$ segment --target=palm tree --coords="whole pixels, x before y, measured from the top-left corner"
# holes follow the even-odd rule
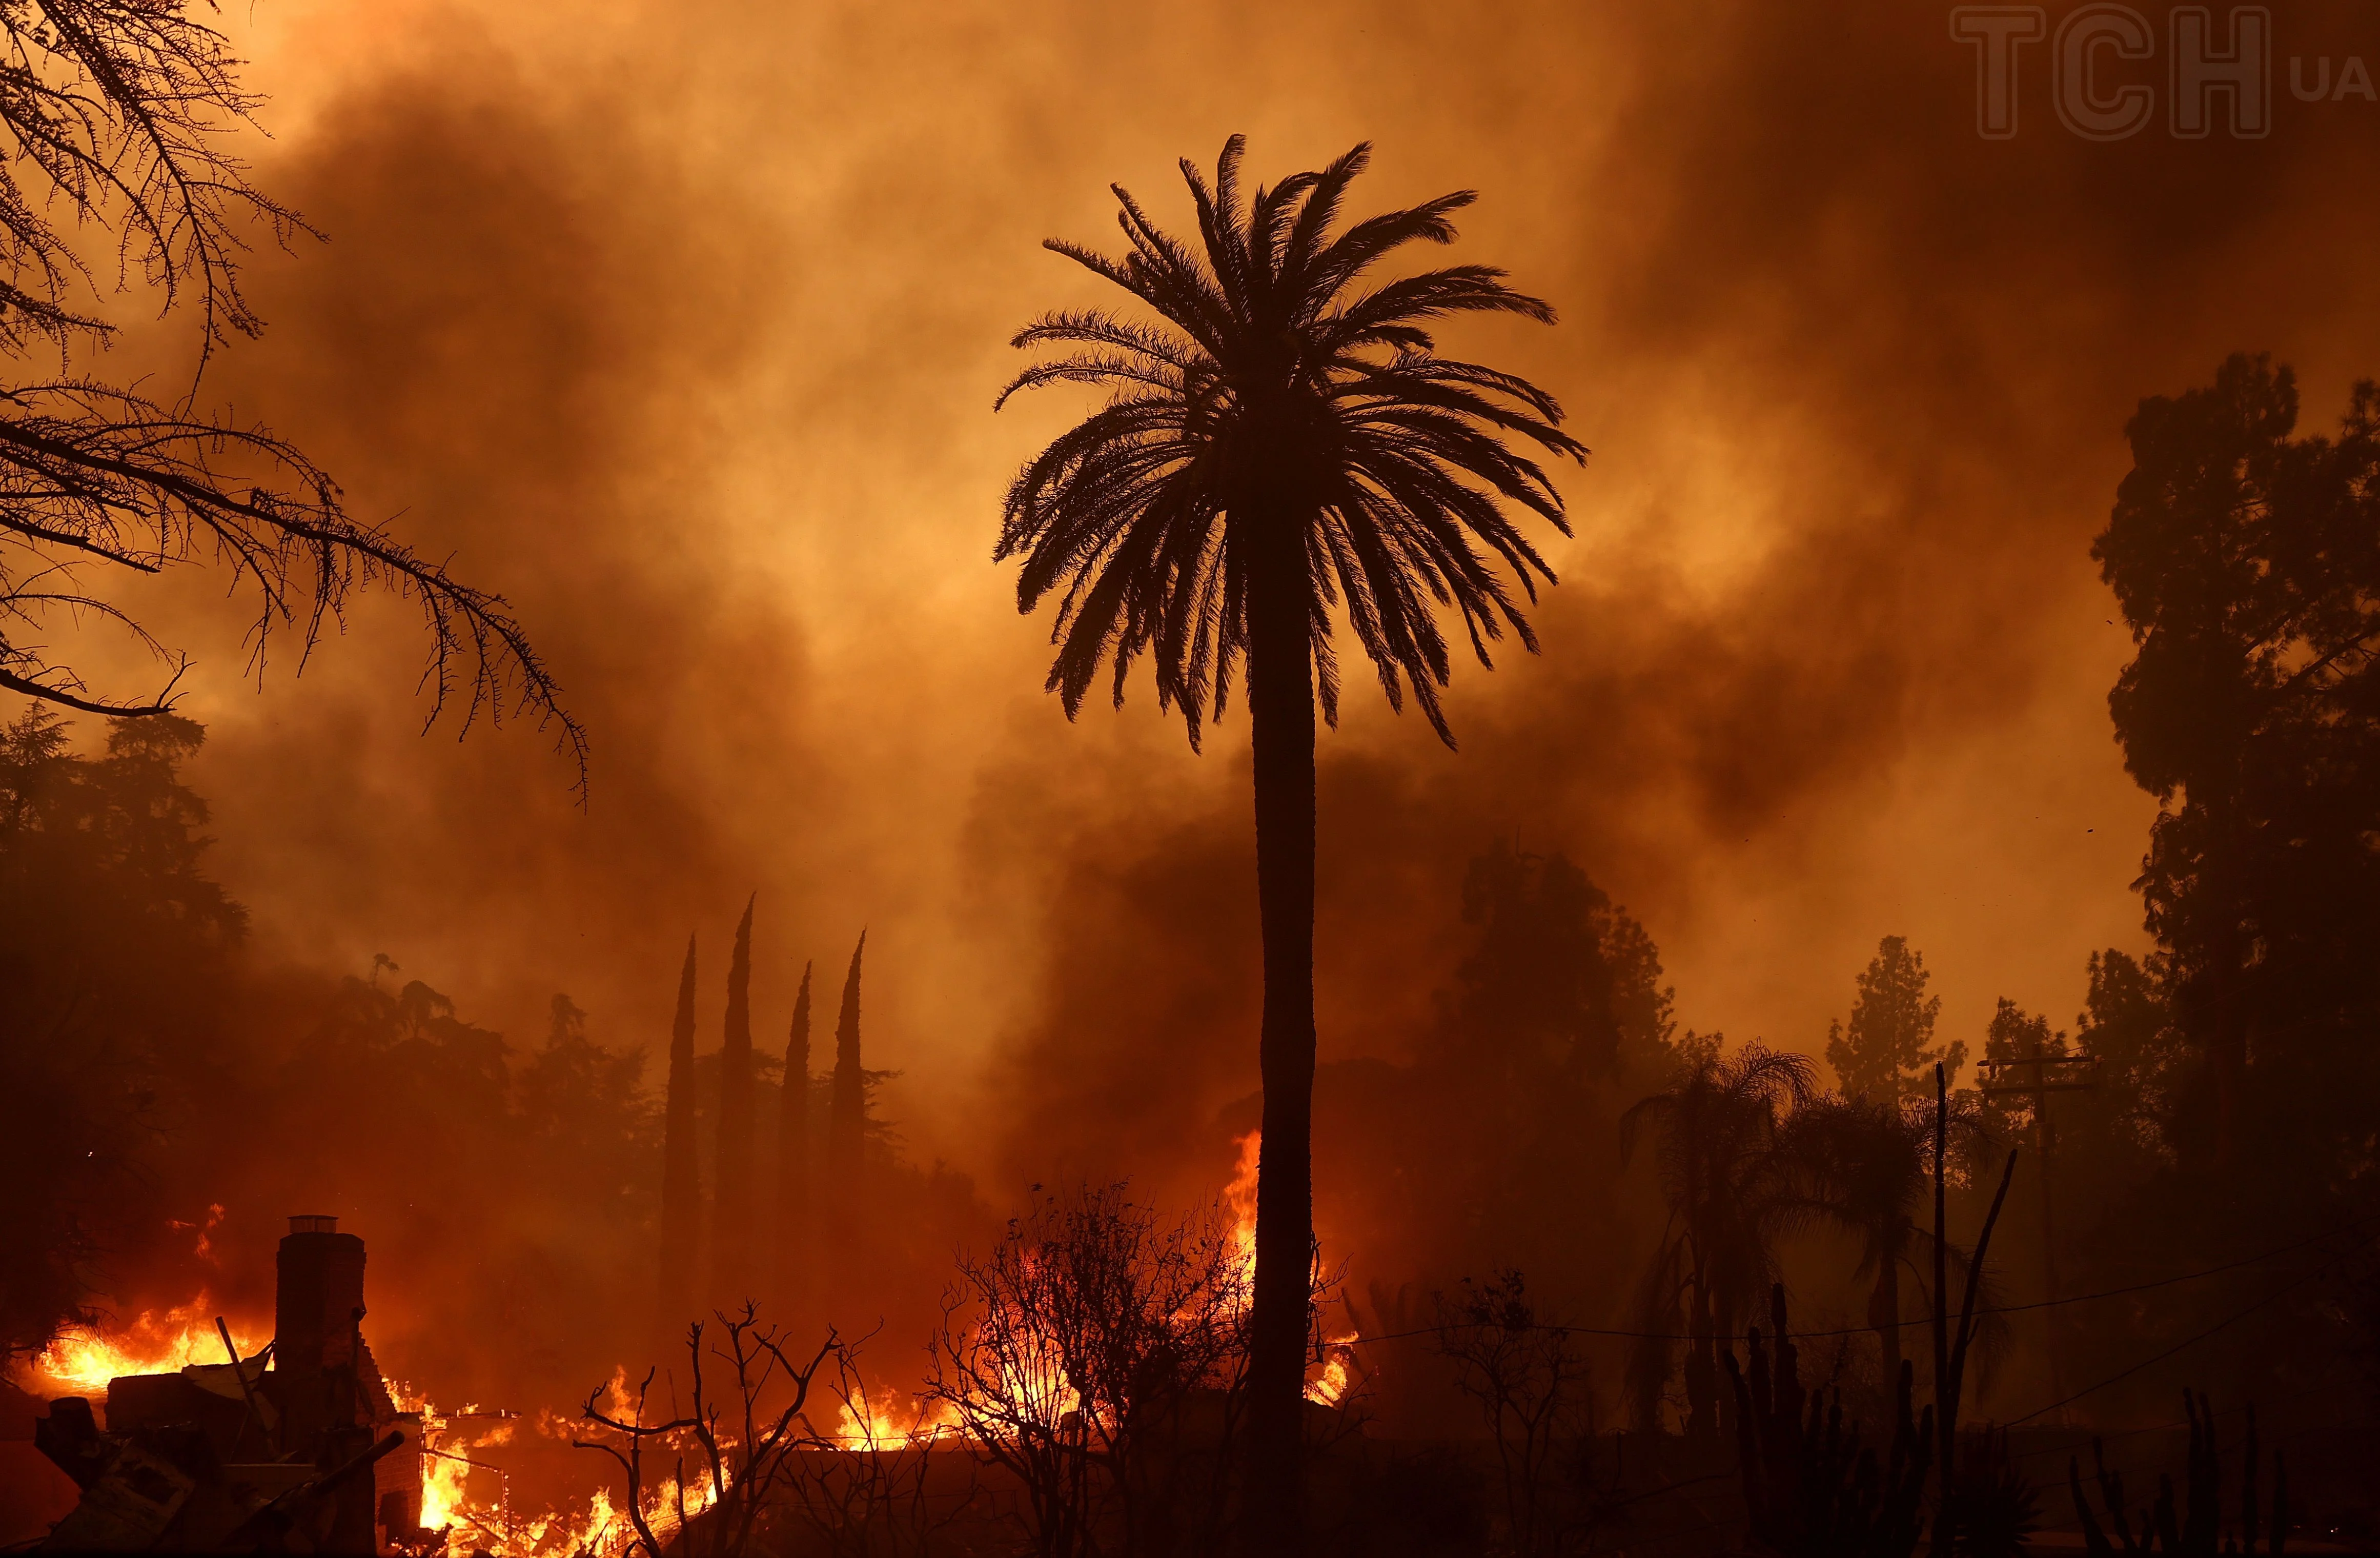
[[[1212,189],[1187,160],[1182,164],[1199,224],[1195,245],[1160,230],[1126,191],[1115,188],[1129,253],[1116,260],[1060,239],[1046,245],[1121,286],[1155,311],[1155,321],[1093,309],[1052,311],[1018,333],[1014,345],[1063,349],[1019,375],[1000,396],[1058,382],[1099,384],[1111,398],[1036,456],[1009,489],[996,559],[1021,557],[1020,611],[1059,591],[1049,685],[1072,716],[1105,664],[1118,702],[1135,658],[1150,655],[1160,708],[1180,708],[1194,749],[1242,676],[1250,707],[1265,994],[1260,1044],[1263,1109],[1250,1377],[1250,1528],[1268,1543],[1292,1540],[1302,1516],[1301,1409],[1313,1252],[1310,1172],[1316,707],[1335,724],[1338,688],[1332,615],[1341,612],[1397,710],[1408,688],[1442,739],[1452,740],[1437,695],[1451,670],[1437,608],[1451,606],[1481,663],[1508,627],[1532,651],[1537,646],[1499,560],[1530,598],[1552,571],[1504,511],[1509,503],[1569,533],[1561,501],[1541,467],[1506,444],[1513,434],[1557,455],[1584,459],[1552,397],[1517,376],[1437,355],[1428,322],[1462,312],[1508,313],[1551,323],[1550,306],[1509,288],[1498,269],[1461,264],[1374,284],[1365,278],[1405,243],[1451,241],[1451,214],[1475,198],[1466,190],[1338,227],[1345,190],[1368,160],[1368,146],[1244,197],[1240,136],[1223,147]]]
[[[1923,1224],[1935,1188],[1931,1164],[1937,1110],[1913,1101],[1881,1101],[1859,1095],[1824,1098],[1795,1113],[1780,1143],[1800,1179],[1803,1209],[1857,1238],[1861,1251],[1854,1275],[1873,1278],[1867,1321],[1878,1336],[1883,1381],[1897,1380],[1902,1357],[1900,1278],[1903,1267],[1914,1277],[1926,1305],[1935,1235]],[[1941,1104],[1943,1127],[1969,1158],[1981,1163],[1997,1146],[1974,1094],[1949,1094]],[[1987,1374],[2006,1350],[2010,1334],[2004,1316],[1987,1311],[1977,1323],[1978,1360]],[[1971,1249],[1949,1240],[1941,1253],[1954,1292],[1965,1285],[1973,1260]],[[1998,1308],[1998,1287],[1987,1273],[1977,1279],[1986,1311]]]
[[[1775,1238],[1805,1210],[1792,1155],[1785,1145],[1786,1113],[1808,1103],[1814,1089],[1815,1064],[1805,1056],[1748,1042],[1730,1056],[1721,1056],[1717,1036],[1700,1040],[1689,1034],[1670,1087],[1633,1104],[1621,1118],[1622,1162],[1633,1156],[1638,1134],[1649,1125],[1655,1133],[1654,1158],[1670,1218],[1638,1300],[1646,1333],[1669,1334],[1682,1308],[1691,1344],[1685,1366],[1689,1437],[1708,1442],[1718,1432],[1718,1341],[1742,1332],[1777,1278]],[[1669,1374],[1668,1342],[1656,1340],[1633,1371],[1640,1412],[1652,1416]]]
[[[1861,1243],[1855,1276],[1873,1277],[1867,1321],[1879,1339],[1883,1381],[1897,1380],[1901,1363],[1900,1276],[1904,1264],[1923,1281],[1916,1252],[1930,1237],[1918,1224],[1932,1190],[1926,1158],[1932,1128],[1921,1112],[1864,1096],[1827,1100],[1800,1114],[1791,1128],[1794,1154],[1810,1177],[1812,1204],[1818,1212]]]

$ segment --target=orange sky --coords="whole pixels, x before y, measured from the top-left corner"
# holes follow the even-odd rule
[[[1041,688],[1047,624],[1022,619],[990,551],[1005,479],[1076,405],[1059,391],[994,418],[1012,330],[1041,309],[1097,295],[1040,237],[1112,241],[1111,178],[1180,220],[1175,159],[1248,132],[1253,170],[1274,176],[1375,140],[1359,206],[1475,187],[1458,257],[1504,264],[1563,322],[1463,330],[1451,344],[1532,375],[1561,397],[1595,457],[1562,479],[1579,534],[1554,545],[1542,659],[1456,675],[1457,755],[1351,683],[1350,717],[1325,749],[1321,1025],[1326,1055],[1384,1048],[1444,972],[1462,861],[1499,833],[1572,853],[1660,943],[1685,1024],[1816,1049],[1878,935],[1906,933],[1934,968],[1946,1031],[1975,1041],[1998,995],[2070,1023],[2089,950],[2142,943],[2130,882],[2153,808],[2122,774],[2103,698],[2130,649],[2086,553],[2126,463],[2120,428],[2138,396],[2202,383],[2228,349],[2270,349],[2301,368],[2314,426],[2380,361],[2368,179],[2380,103],[2281,103],[2270,140],[2082,142],[2058,130],[2036,80],[2016,140],[1975,137],[1972,62],[1937,6],[538,6],[387,0],[233,11],[269,104],[259,176],[331,237],[259,262],[253,290],[273,329],[217,365],[212,392],[295,436],[346,482],[350,504],[514,599],[596,741],[589,808],[534,731],[419,734],[418,639],[402,603],[367,601],[303,675],[247,683],[218,579],[183,579],[154,597],[201,659],[187,708],[214,733],[194,779],[216,805],[217,870],[252,907],[266,953],[361,972],[382,950],[524,1041],[559,989],[614,1043],[662,1033],[686,931],[704,937],[710,1025],[733,913],[759,887],[758,1024],[780,1031],[803,957],[834,968],[868,926],[872,1058],[906,1072],[887,1102],[919,1150],[978,1166],[1030,1163],[1002,1122],[1054,1024],[1162,1068],[1201,1109],[1253,1084],[1245,731],[1234,719],[1196,757],[1147,695],[1070,725]],[[2342,6],[2282,18],[2281,52],[2380,55],[2380,31]],[[188,342],[169,325],[121,355],[167,364]]]

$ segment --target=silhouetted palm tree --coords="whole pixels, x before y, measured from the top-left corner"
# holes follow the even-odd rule
[[[1721,1056],[1717,1040],[1689,1037],[1670,1087],[1633,1105],[1621,1118],[1622,1160],[1632,1156],[1639,1133],[1649,1125],[1654,1132],[1653,1158],[1670,1214],[1661,1243],[1639,1295],[1645,1333],[1670,1333],[1682,1309],[1691,1345],[1685,1366],[1689,1435],[1707,1439],[1718,1430],[1718,1339],[1741,1333],[1777,1278],[1774,1238],[1809,1208],[1797,1182],[1797,1163],[1783,1143],[1784,1112],[1805,1104],[1813,1093],[1815,1065],[1805,1056],[1749,1042],[1730,1056]],[[1640,1411],[1649,1416],[1668,1378],[1668,1343],[1655,1342],[1632,1371]]]
[[[1803,1114],[1791,1131],[1795,1156],[1809,1173],[1814,1203],[1822,1215],[1859,1239],[1861,1251],[1855,1275],[1873,1277],[1867,1320],[1879,1337],[1884,1381],[1896,1380],[1901,1359],[1900,1276],[1903,1264],[1921,1276],[1915,1252],[1929,1235],[1918,1225],[1928,1203],[1931,1181],[1927,1167],[1931,1123],[1893,1102],[1861,1098],[1831,1099]]]
[[[1348,185],[1367,163],[1368,147],[1244,197],[1239,136],[1224,146],[1212,190],[1192,164],[1182,164],[1199,220],[1195,245],[1163,232],[1117,187],[1129,253],[1116,261],[1061,239],[1047,245],[1135,294],[1160,319],[1126,319],[1096,308],[1049,313],[1015,336],[1016,347],[1062,346],[1067,354],[1026,370],[1002,394],[1064,381],[1105,386],[1111,399],[1031,460],[1009,490],[996,558],[1021,556],[1020,610],[1060,591],[1050,685],[1073,716],[1102,666],[1111,663],[1116,700],[1137,656],[1151,656],[1160,707],[1180,707],[1195,749],[1205,718],[1220,715],[1243,663],[1252,722],[1265,994],[1260,1053],[1264,1096],[1251,1365],[1251,1528],[1265,1540],[1287,1540],[1302,1513],[1298,1442],[1312,1257],[1310,1166],[1316,701],[1335,724],[1338,684],[1331,615],[1340,609],[1396,709],[1408,688],[1440,736],[1451,740],[1437,695],[1451,668],[1436,608],[1453,607],[1480,662],[1507,627],[1532,651],[1536,642],[1496,564],[1508,566],[1530,599],[1551,571],[1503,510],[1513,503],[1568,532],[1561,502],[1542,469],[1504,442],[1513,433],[1556,454],[1583,459],[1552,397],[1518,377],[1436,355],[1427,322],[1461,312],[1511,313],[1550,323],[1552,309],[1505,286],[1501,271],[1463,264],[1368,286],[1371,268],[1408,241],[1450,242],[1467,190],[1334,229]]]
[[[1934,1235],[1922,1221],[1930,1214],[1933,1109],[1910,1103],[1828,1096],[1797,1112],[1783,1130],[1780,1147],[1799,1185],[1801,1209],[1856,1237],[1861,1250],[1855,1275],[1873,1277],[1867,1317],[1879,1340],[1883,1382],[1897,1380],[1902,1357],[1900,1277],[1905,1266],[1925,1294]],[[1970,1151],[1992,1145],[1974,1094],[1952,1094],[1946,1103],[1946,1124],[1954,1142],[1963,1137]],[[1978,1322],[1979,1360],[1988,1370],[2006,1349],[2010,1333],[2004,1317],[1990,1312]],[[1951,1240],[1943,1252],[1953,1293],[1963,1289],[1973,1257],[1967,1248]],[[1981,1283],[1986,1309],[1998,1308],[1998,1294],[1988,1275]]]

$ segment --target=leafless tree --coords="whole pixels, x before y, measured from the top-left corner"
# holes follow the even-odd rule
[[[820,1415],[811,1415],[812,1435],[834,1448],[797,1457],[792,1513],[809,1531],[819,1551],[843,1558],[902,1558],[930,1553],[944,1532],[980,1512],[982,1490],[973,1457],[944,1453],[939,1459],[963,1474],[954,1487],[936,1486],[937,1452],[956,1448],[958,1432],[948,1421],[920,1419],[905,1425],[885,1421],[883,1394],[869,1388],[856,1344],[836,1348],[818,1411],[833,1411],[834,1422],[821,1428]]]
[[[926,1396],[955,1418],[970,1448],[1015,1478],[1025,1492],[1021,1519],[1033,1551],[1049,1558],[1076,1558],[1105,1552],[1215,1551],[1221,1543],[1229,1454],[1242,1408],[1248,1295],[1242,1255],[1214,1212],[1167,1221],[1112,1186],[1044,1197],[985,1258],[962,1257],[931,1350]]]
[[[1438,1350],[1455,1366],[1458,1384],[1475,1405],[1494,1447],[1503,1496],[1507,1549],[1531,1558],[1585,1551],[1602,1513],[1590,1462],[1596,1427],[1589,1366],[1572,1334],[1529,1302],[1522,1272],[1506,1269],[1484,1285],[1465,1280],[1460,1296],[1438,1296]]]
[[[435,720],[452,699],[495,720],[518,712],[555,723],[585,777],[585,736],[503,598],[462,582],[377,526],[351,517],[331,476],[267,428],[195,410],[199,378],[215,348],[263,327],[239,286],[248,233],[262,230],[283,244],[311,230],[298,214],[254,188],[228,143],[258,108],[210,6],[181,0],[23,0],[0,6],[0,353],[29,369],[37,353],[55,352],[55,370],[0,375],[0,688],[86,712],[128,716],[164,712],[188,663],[116,603],[126,577],[213,562],[255,601],[249,667],[261,675],[273,636],[294,631],[301,663],[358,588],[388,587],[420,605],[432,646],[423,677]],[[145,287],[164,310],[196,310],[200,347],[189,390],[172,405],[76,371],[75,358],[108,344],[116,328],[96,311],[103,292]],[[114,624],[175,669],[160,692],[132,699],[98,693],[43,640],[55,625]],[[112,239],[112,266],[86,251],[91,234]]]
[[[626,1513],[638,1535],[629,1555],[661,1558],[665,1545],[646,1505],[647,1458],[656,1448],[672,1455],[669,1550],[682,1558],[719,1558],[744,1553],[772,1493],[787,1484],[800,1452],[821,1445],[804,1417],[815,1378],[839,1345],[832,1330],[805,1363],[786,1351],[781,1331],[759,1323],[748,1302],[739,1315],[718,1314],[719,1334],[706,1349],[703,1323],[689,1326],[690,1408],[685,1415],[649,1422],[647,1407],[654,1370],[648,1369],[630,1416],[602,1408],[606,1387],[597,1386],[582,1407],[581,1418],[605,1431],[601,1438],[572,1441],[575,1446],[605,1453],[620,1467],[626,1484]],[[732,1372],[732,1394],[722,1397],[710,1386],[705,1359],[726,1364]],[[700,1456],[694,1471],[702,1491],[689,1495],[686,1458],[690,1449]]]

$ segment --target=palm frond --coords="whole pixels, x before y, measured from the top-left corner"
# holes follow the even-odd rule
[[[1411,696],[1443,740],[1454,741],[1438,695],[1453,673],[1442,614],[1452,613],[1481,665],[1506,634],[1534,651],[1538,643],[1523,610],[1556,575],[1512,518],[1526,512],[1569,533],[1565,505],[1543,466],[1512,444],[1583,462],[1555,397],[1518,375],[1436,355],[1427,323],[1456,314],[1500,311],[1550,323],[1551,307],[1511,288],[1492,266],[1450,265],[1355,290],[1358,280],[1406,242],[1449,243],[1467,190],[1341,226],[1347,193],[1370,159],[1361,143],[1323,168],[1244,192],[1245,140],[1232,137],[1208,177],[1186,159],[1181,167],[1197,225],[1194,243],[1167,233],[1123,187],[1113,187],[1127,252],[1117,258],[1058,238],[1045,245],[1139,298],[1157,317],[1143,321],[1087,308],[1045,313],[1013,338],[1019,348],[1061,348],[1012,378],[995,402],[1051,383],[1084,383],[1111,391],[1111,400],[1050,442],[1010,483],[995,559],[1019,558],[1019,611],[1058,594],[1050,684],[1073,716],[1102,667],[1120,702],[1131,667],[1149,655],[1161,708],[1179,707],[1195,748],[1208,721],[1223,717],[1248,650],[1249,578],[1261,526],[1302,525],[1308,644],[1319,712],[1335,724],[1338,709],[1337,630],[1349,630],[1395,710]]]

